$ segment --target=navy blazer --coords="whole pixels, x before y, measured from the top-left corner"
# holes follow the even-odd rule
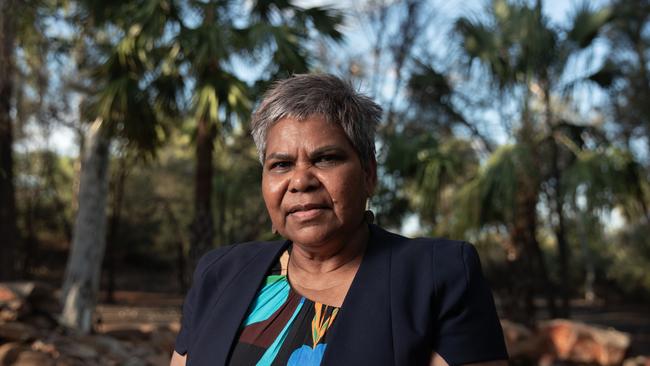
[[[473,246],[467,243],[443,239],[411,239],[388,232],[371,224],[368,247],[331,331],[321,365],[328,366],[355,365],[428,365],[433,349],[451,365],[503,359],[508,359],[501,329],[490,290],[482,275],[478,256]],[[187,295],[183,308],[183,319],[175,348],[178,353],[187,355],[187,366],[218,366],[227,364],[230,350],[236,341],[239,328],[268,271],[291,242],[285,241],[270,242],[252,242],[219,248],[208,253],[200,260],[194,275],[194,283]]]

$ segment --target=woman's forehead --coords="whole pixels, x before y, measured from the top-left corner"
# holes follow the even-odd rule
[[[302,120],[291,118],[286,118],[277,122],[275,125],[270,128],[267,137],[266,151],[267,155],[279,150],[288,150],[299,147],[310,149],[317,149],[327,146],[335,146],[346,149],[353,147],[341,126],[335,123],[331,123],[320,117],[315,117]]]

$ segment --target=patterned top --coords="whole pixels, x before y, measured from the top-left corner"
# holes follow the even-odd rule
[[[234,366],[266,365],[307,366],[320,365],[327,343],[327,336],[340,309],[313,301],[299,294],[291,287],[287,278],[287,269],[290,251],[286,250],[267,276],[264,284],[257,294],[239,331],[239,337],[230,357],[229,365]]]

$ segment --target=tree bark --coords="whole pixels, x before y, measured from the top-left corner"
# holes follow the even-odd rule
[[[179,293],[184,294],[187,290],[188,277],[187,276],[186,263],[185,248],[187,247],[181,226],[170,204],[167,200],[163,200],[162,205],[165,212],[173,229],[177,233],[176,244],[176,255],[177,277],[179,289]]]
[[[545,294],[548,312],[551,317],[555,317],[557,313],[555,305],[555,295],[545,262],[542,251],[536,237],[537,227],[537,205],[539,197],[540,178],[528,165],[538,167],[542,165],[537,143],[534,137],[536,134],[528,108],[529,88],[526,88],[525,103],[522,113],[522,127],[517,136],[518,142],[528,148],[528,158],[523,157],[521,162],[522,170],[519,176],[514,216],[513,241],[521,251],[521,258],[519,262],[519,271],[515,274],[519,276],[515,281],[522,281],[524,287],[522,291],[524,295],[525,307],[527,315],[527,322],[533,321],[535,312],[534,297],[536,293]]]
[[[116,243],[118,236],[121,219],[122,206],[123,200],[125,183],[127,174],[126,157],[122,157],[119,161],[117,174],[113,182],[112,191],[111,216],[109,220],[108,238],[106,245],[106,258],[105,262],[106,276],[106,301],[109,303],[115,303],[115,299],[114,295],[115,291]]]
[[[90,128],[86,140],[86,147],[81,167],[78,203],[79,207],[75,223],[71,250],[68,260],[62,291],[63,312],[60,320],[62,324],[84,333],[89,333],[92,328],[92,318],[100,282],[102,263],[106,242],[106,204],[108,192],[108,174],[110,139],[105,130],[101,119],[97,119]]]
[[[565,218],[563,206],[563,197],[561,183],[561,172],[559,166],[559,148],[553,138],[551,142],[552,156],[552,166],[553,196],[553,209],[555,213],[557,221],[554,230],[558,247],[558,255],[560,270],[560,284],[561,306],[560,316],[567,319],[570,315],[570,278],[569,271],[570,249],[566,239]]]
[[[14,57],[16,30],[15,17],[16,2],[11,0],[0,0],[0,237],[3,242],[0,246],[0,281],[5,280],[15,279],[17,269],[15,267],[19,241],[16,219],[16,210],[15,191],[13,171],[13,130],[11,112],[11,103],[13,95],[14,81]]]
[[[514,224],[511,233],[511,238],[519,253],[513,265],[514,277],[513,292],[514,298],[524,301],[520,307],[523,311],[515,315],[516,320],[532,325],[535,319],[536,310],[534,300],[536,294],[542,294],[546,297],[546,301],[549,314],[552,318],[556,316],[555,299],[542,251],[536,237],[537,223],[536,211],[538,192],[525,184],[520,184],[521,191],[517,193],[517,199]]]
[[[565,222],[565,218],[563,206],[562,177],[562,172],[560,166],[560,152],[558,144],[555,139],[553,116],[551,105],[551,92],[550,81],[546,78],[542,83],[544,90],[545,118],[545,124],[551,134],[551,180],[553,189],[553,193],[551,198],[552,204],[557,221],[554,225],[554,231],[558,248],[558,256],[560,271],[560,281],[559,286],[561,301],[561,309],[558,315],[567,319],[570,315],[570,277],[569,273],[570,251],[566,238]]]
[[[191,245],[189,254],[192,268],[195,267],[200,257],[212,247],[215,233],[211,203],[212,197],[212,185],[214,172],[213,161],[213,152],[214,146],[215,130],[212,124],[207,118],[201,118],[198,122],[197,134],[195,190],[195,210],[193,222],[191,228]]]

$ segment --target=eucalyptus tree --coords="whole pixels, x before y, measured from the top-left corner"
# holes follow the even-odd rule
[[[88,1],[73,2],[72,26],[76,32],[72,43],[75,47],[79,72],[85,75],[86,90],[81,119],[92,122],[87,131],[82,159],[78,197],[78,208],[71,247],[62,288],[63,311],[60,322],[85,333],[91,330],[95,300],[98,293],[102,263],[106,244],[106,203],[108,191],[108,170],[112,141],[117,139],[147,154],[153,154],[164,138],[172,117],[178,113],[177,94],[182,86],[175,64],[177,49],[165,42],[168,20],[174,17],[175,9],[170,2],[162,0],[144,0],[116,4]]]
[[[342,35],[337,28],[343,20],[339,12],[323,7],[302,8],[287,1],[269,1],[261,0],[248,3],[233,1],[187,1],[185,18],[179,18],[180,29],[176,38],[187,72],[188,83],[192,97],[192,117],[195,121],[196,166],[194,196],[194,215],[191,231],[190,259],[194,264],[202,254],[213,246],[215,232],[213,219],[214,153],[215,139],[233,128],[242,128],[250,113],[253,97],[248,86],[241,78],[235,69],[235,62],[243,63],[244,67],[262,68],[261,75],[253,75],[257,82],[254,89],[261,89],[267,80],[296,73],[305,72],[309,69],[309,41],[311,37],[320,36],[335,40],[341,39]]]

